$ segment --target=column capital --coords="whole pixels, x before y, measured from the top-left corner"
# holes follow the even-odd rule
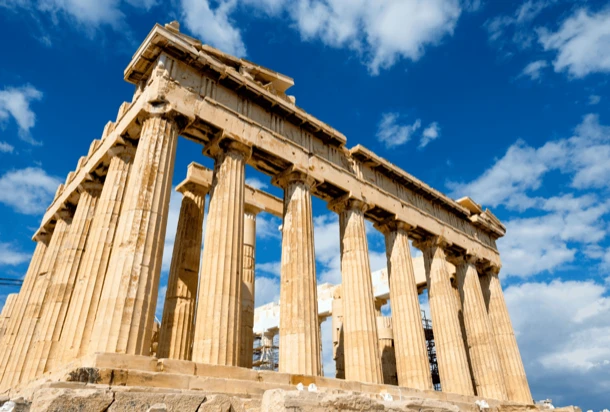
[[[469,265],[476,266],[480,262],[480,258],[475,255],[467,252],[463,254],[453,254],[447,255],[447,260],[451,263],[455,265],[456,267],[462,265]]]
[[[175,189],[178,193],[179,192],[183,194],[190,193],[199,194],[205,196],[209,192],[210,188],[206,186],[190,181],[184,181],[178,185]]]
[[[53,216],[58,220],[63,220],[69,222],[71,221],[74,215],[74,211],[73,208],[63,208],[59,210],[58,210],[56,214]]]
[[[272,180],[272,184],[279,187],[285,189],[289,183],[294,182],[301,182],[308,186],[308,189],[311,189],[319,183],[306,171],[293,165],[288,168],[282,172],[276,175]]]
[[[100,181],[96,180],[88,180],[80,183],[77,189],[80,195],[84,192],[87,192],[93,195],[100,194],[103,187],[103,185]]]
[[[202,153],[215,159],[223,154],[234,153],[243,156],[246,161],[249,159],[252,153],[252,147],[245,143],[237,136],[229,133],[225,131],[221,131],[205,145]]]
[[[404,222],[399,220],[395,217],[391,217],[381,222],[374,223],[374,227],[382,233],[385,234],[389,234],[389,233],[401,230],[405,231],[407,234],[417,227]]]
[[[254,218],[261,212],[265,210],[255,204],[247,203],[248,202],[244,203],[244,212],[245,216],[250,215],[254,216]]]
[[[134,158],[136,151],[136,146],[129,143],[125,142],[125,144],[118,145],[113,147],[108,150],[109,157],[119,157],[126,161],[130,161]]]
[[[447,241],[444,237],[440,236],[432,235],[433,236],[424,237],[421,239],[413,241],[413,246],[423,251],[433,247],[439,247],[445,250],[449,246],[451,246],[451,243]]]
[[[365,199],[360,199],[354,196],[350,193],[344,195],[329,202],[327,206],[330,210],[335,212],[340,213],[346,210],[360,210],[363,212],[365,212],[374,206],[371,204],[367,203]]]

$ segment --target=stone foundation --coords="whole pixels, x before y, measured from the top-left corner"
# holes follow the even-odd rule
[[[237,367],[201,364],[195,362],[153,358],[142,356],[103,353],[85,357],[56,372],[47,374],[37,381],[11,390],[1,395],[5,402],[10,399],[15,402],[14,412],[19,411],[168,411],[192,412],[215,411],[224,412],[349,411],[481,411],[477,403],[482,398],[378,384],[369,384],[338,379],[253,370]],[[497,401],[486,398],[490,411],[535,411],[542,410],[539,406]],[[557,411],[579,411],[579,408],[562,408]],[[298,390],[299,383],[303,385],[303,390]],[[314,392],[309,391],[310,386],[315,388]]]

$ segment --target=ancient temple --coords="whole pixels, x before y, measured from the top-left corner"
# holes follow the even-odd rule
[[[455,201],[360,145],[348,149],[346,136],[298,107],[287,91],[294,83],[290,77],[224,53],[180,32],[177,23],[155,26],[134,55],[123,76],[136,87],[132,102],[121,103],[116,120],[109,122],[58,190],[33,238],[37,245],[19,294],[10,297],[0,319],[0,390],[15,393],[41,385],[84,383],[89,388],[150,387],[205,393],[220,393],[259,402],[261,410],[296,410],[265,407],[273,396],[275,407],[293,402],[296,385],[304,385],[303,403],[312,406],[324,404],[324,391],[349,391],[377,403],[405,402],[405,397],[472,408],[482,401],[497,408],[512,404],[535,409],[498,276],[502,264],[495,241],[506,233],[499,219],[468,197]],[[278,372],[253,370],[256,214],[270,213],[283,219],[280,300],[276,329],[279,339]],[[320,317],[315,261],[312,195],[321,199],[339,216],[342,284],[332,292],[333,323],[337,338],[337,378],[322,377]],[[152,341],[173,173],[187,177],[176,189],[183,194],[158,342]],[[387,294],[393,318],[382,318],[373,285],[365,227],[367,219],[385,235],[387,258]],[[434,392],[418,297],[427,288],[442,392]],[[180,137],[200,143],[203,155],[215,160],[213,171],[194,163],[186,170],[173,170],[177,143]],[[283,189],[283,200],[245,185],[246,164],[272,177],[273,184]],[[415,276],[409,241],[423,252],[422,276]],[[202,230],[206,198],[209,203],[205,236]],[[228,398],[234,411],[242,408]],[[193,161],[203,156],[193,152]]]

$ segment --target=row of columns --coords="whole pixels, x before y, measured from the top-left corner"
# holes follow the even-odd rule
[[[120,145],[110,150],[107,174],[103,183],[93,180],[82,183],[78,190],[80,195],[76,209],[64,208],[57,213],[55,226],[49,234],[40,236],[14,308],[22,316],[9,318],[0,346],[0,386],[4,389],[29,381],[78,357],[97,352],[148,354],[153,323],[177,139],[177,124],[167,116],[153,114],[143,122],[137,149],[128,145]]]
[[[0,356],[3,388],[32,379],[66,361],[93,352],[148,354],[151,343],[178,130],[175,122],[166,117],[153,116],[144,121],[136,152],[127,148],[113,152],[105,184],[83,184],[77,209],[60,211],[52,237],[40,239],[24,282],[24,296],[15,303],[25,313],[21,321],[10,320],[1,345],[9,349]],[[245,166],[252,151],[248,146],[221,134],[203,149],[215,162],[203,254],[199,262],[205,190],[185,186],[158,349],[160,356],[187,358],[203,363],[250,366],[251,362],[251,333],[254,293],[254,232],[245,243],[244,196]],[[459,303],[451,287],[443,244],[436,238],[417,243],[424,255],[440,373],[444,391],[456,393],[528,402],[532,401],[496,273],[481,287],[474,261],[467,257],[458,266]],[[316,184],[306,172],[290,169],[275,178],[274,183],[284,189],[284,204],[280,298],[280,372],[320,376],[321,368],[311,190]],[[365,227],[366,202],[347,196],[331,202],[329,208],[339,214],[341,254],[343,316],[342,323],[345,379],[375,383],[384,382]],[[385,234],[393,318],[397,381],[401,385],[425,390],[432,387],[408,238],[410,228],[404,223],[391,220],[377,227]]]

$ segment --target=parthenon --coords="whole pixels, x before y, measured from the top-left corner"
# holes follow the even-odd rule
[[[290,77],[229,55],[181,33],[177,22],[155,26],[135,53],[123,76],[136,87],[132,102],[121,103],[116,120],[109,122],[56,193],[32,239],[37,243],[19,294],[10,296],[0,319],[0,389],[15,394],[33,385],[78,382],[94,387],[144,386],[244,396],[259,400],[273,389],[294,390],[299,383],[313,391],[352,391],[383,402],[404,401],[405,396],[452,403],[468,411],[483,400],[497,408],[507,405],[535,408],[499,279],[501,260],[495,241],[506,233],[501,221],[470,198],[451,199],[359,144],[348,149],[346,136],[299,108],[287,91],[294,83]],[[282,219],[280,302],[276,327],[279,338],[278,372],[253,370],[256,215],[268,212]],[[339,350],[336,378],[322,377],[320,314],[314,243],[312,196],[323,200],[339,216],[342,283],[329,295]],[[153,331],[178,136],[202,145],[193,162],[204,155],[214,160],[213,171],[195,163],[175,173],[187,176],[175,189],[183,194],[157,345],[153,345]],[[387,260],[384,300],[391,305],[391,319],[381,319],[370,266],[365,224],[368,219],[385,237]],[[434,391],[418,296],[426,288],[429,298],[441,391]],[[246,164],[271,177],[273,184],[283,190],[283,200],[245,184]],[[384,338],[392,349],[393,372],[383,370]],[[410,243],[423,253],[419,275],[414,269]],[[209,201],[205,234],[202,229],[206,197]]]

